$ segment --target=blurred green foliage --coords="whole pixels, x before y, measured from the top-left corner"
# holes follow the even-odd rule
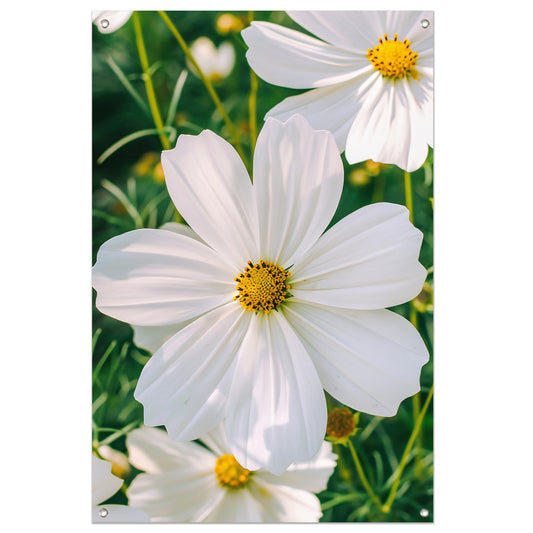
[[[112,34],[100,34],[93,25],[93,264],[100,246],[111,237],[139,227],[156,227],[176,219],[177,213],[167,193],[158,162],[162,148],[158,134],[140,135],[109,154],[109,149],[129,136],[155,128],[150,112],[131,18],[122,28]],[[125,431],[142,423],[142,406],[134,400],[133,393],[139,373],[151,354],[133,345],[131,327],[104,315],[95,308],[93,299],[93,415],[94,445],[105,443],[125,453]],[[335,444],[339,462],[326,491],[320,494],[324,514],[321,521],[334,522],[356,521],[429,522],[433,521],[433,418],[431,404],[423,421],[421,437],[412,451],[390,512],[384,514],[370,500],[357,476],[349,449]],[[229,132],[200,79],[189,72],[183,51],[157,12],[141,12],[142,29],[157,100],[163,120],[168,119],[177,134],[196,134],[206,128],[229,140]],[[370,485],[383,503],[386,499],[414,424],[413,400],[409,399],[401,404],[398,415],[387,420],[361,414],[359,431],[353,441]],[[199,36],[208,36],[217,46],[228,39],[236,49],[236,63],[229,77],[214,84],[215,88],[226,110],[239,131],[243,149],[251,161],[249,133],[248,96],[250,88],[250,71],[245,58],[246,47],[238,31],[222,35],[217,29],[217,20],[224,12],[193,11],[189,12],[168,12],[169,16],[189,45]],[[377,201],[405,204],[403,171],[393,165],[376,165],[371,162],[349,166],[343,156],[346,183],[332,224],[358,208]],[[431,150],[425,165],[412,174],[414,223],[424,234],[420,261],[429,271],[428,282],[432,285],[433,246],[432,165],[433,154]],[[286,97],[301,92],[271,85],[259,79],[257,103],[257,126],[260,131],[266,111]],[[433,312],[415,312],[417,326],[431,353],[433,344]],[[270,21],[301,30],[284,12],[256,12],[253,19]],[[420,404],[424,403],[433,382],[433,360],[422,368]],[[178,80],[184,81],[175,112],[168,116]],[[408,318],[413,319],[411,305],[405,304],[392,309]],[[231,12],[247,26],[248,12]],[[125,495],[120,492],[109,501],[125,504]],[[338,402],[328,396],[329,407],[337,406]]]

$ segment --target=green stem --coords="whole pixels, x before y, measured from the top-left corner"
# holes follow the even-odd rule
[[[416,439],[415,471],[416,477],[420,479],[422,476],[422,471],[423,467],[422,463],[423,455],[423,432],[421,428]],[[415,422],[418,418],[420,413],[420,393],[416,393],[412,398],[413,414],[413,419]],[[418,320],[417,311],[411,301],[410,306],[410,321],[414,327],[418,329]]]
[[[384,512],[390,512],[391,506],[395,498],[400,482],[401,476],[406,465],[410,453],[421,427],[422,423],[430,402],[433,395],[433,385],[430,391],[415,423],[414,427],[399,464],[396,478],[391,488],[388,498],[382,508]]]
[[[230,131],[231,136],[235,147],[241,158],[250,171],[250,168],[239,141],[239,135],[238,131],[231,121],[209,78],[205,75],[192,54],[188,46],[178,30],[166,13],[165,11],[157,11],[178,42],[190,63],[192,64],[204,84],[216,107]]]
[[[257,138],[257,100],[258,82],[258,78],[254,71],[250,67],[250,84],[249,107],[249,119],[250,131],[251,145],[252,161],[253,159],[253,154],[255,150],[255,146]],[[252,10],[249,13],[249,22],[251,23],[254,14]]]
[[[153,85],[149,70],[149,65],[143,38],[140,18],[138,12],[134,10],[133,17],[133,23],[138,51],[141,64],[143,70],[143,74],[149,105],[161,142],[163,149],[168,150],[171,148],[169,140],[165,133],[164,126],[159,110]]]
[[[373,182],[372,203],[382,202],[384,197],[384,178],[381,173],[373,178]]]
[[[412,190],[411,175],[408,171],[404,171],[404,176],[405,198],[405,204],[409,211],[409,219],[414,225],[413,208],[413,201]]]
[[[410,173],[404,170],[405,204],[409,211],[409,219],[413,225],[414,224],[412,182]],[[421,430],[416,440],[415,470],[417,477],[420,477],[422,466],[422,432]],[[420,413],[420,400],[418,392],[413,398],[413,419],[417,420]],[[410,321],[417,330],[418,328],[418,322],[416,309],[411,300],[410,305]]]
[[[351,440],[348,440],[348,445],[358,473],[360,479],[367,493],[373,502],[381,509],[382,505],[379,499],[375,494],[367,480],[365,475],[361,464]]]

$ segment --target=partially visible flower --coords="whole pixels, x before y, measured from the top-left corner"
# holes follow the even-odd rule
[[[193,442],[176,443],[165,432],[159,429],[145,427],[132,431],[126,438],[130,461],[135,467],[145,472],[134,479],[127,491],[131,504],[144,510],[154,522],[317,522],[321,515],[320,502],[315,494],[325,489],[336,464],[337,456],[331,453],[331,443],[324,442],[316,456],[309,461],[292,464],[281,476],[275,476],[263,470],[250,471],[242,467],[232,455],[221,425],[200,439],[208,448]]]
[[[127,22],[134,11],[92,11],[92,20],[93,22],[101,33],[111,33],[117,30]]]
[[[315,129],[327,129],[333,133],[340,151],[344,151],[349,164],[371,159],[384,163],[392,163],[408,171],[416,170],[423,164],[433,140],[433,12],[413,11],[289,11],[288,15],[317,38],[268,22],[254,22],[241,33],[249,49],[246,56],[251,67],[262,79],[275,85],[297,89],[313,89],[303,94],[288,97],[269,111],[266,116],[284,120],[297,113],[305,117]]]
[[[245,26],[243,19],[243,17],[238,17],[232,14],[224,13],[217,18],[216,24],[216,28],[219,33],[224,35],[233,32],[238,32],[242,30]]]
[[[130,466],[126,455],[108,446],[105,445],[98,448],[98,454],[105,460],[110,462],[112,466],[111,469],[112,474],[122,479],[126,479],[130,471]]]
[[[190,47],[191,52],[198,65],[205,75],[212,81],[218,81],[227,77],[231,72],[235,63],[235,52],[232,44],[228,42],[221,43],[217,49],[212,41],[206,37],[198,37]],[[194,66],[190,65],[191,71],[196,75],[198,75]]]
[[[427,312],[432,312],[434,307],[434,302],[433,289],[432,285],[428,282],[424,282],[422,290],[413,301],[413,305],[418,311],[422,313]]]
[[[111,473],[111,463],[92,455],[92,519],[93,523],[105,522],[120,523],[132,523],[149,522],[149,517],[145,512],[137,508],[124,505],[108,504],[102,506],[101,503],[106,501],[118,491],[122,485],[124,481]]]
[[[360,413],[358,412],[354,414],[347,408],[334,408],[328,415],[326,434],[327,434],[327,440],[340,444],[345,444],[351,436],[355,435],[359,429],[357,426],[359,419]]]

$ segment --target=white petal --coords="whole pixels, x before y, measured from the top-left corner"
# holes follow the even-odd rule
[[[175,222],[169,222],[164,224],[159,228],[161,229],[174,232],[194,239],[201,243],[206,244],[190,227],[184,224],[179,223]]]
[[[213,454],[196,443],[190,442],[176,442],[171,439],[166,432],[160,429],[144,426],[129,433],[126,440],[129,461],[136,468],[151,474],[164,472],[185,467],[193,468],[197,467],[198,472],[208,471],[214,464],[215,458]]]
[[[314,131],[302,117],[295,115],[284,123],[271,118],[267,120],[258,138],[254,159],[254,189],[259,217],[261,258],[285,267],[294,264],[301,255],[313,245],[328,225],[336,210],[342,191],[344,171],[340,155],[330,131]]]
[[[421,82],[408,78],[393,80],[378,76],[372,88],[363,96],[362,105],[351,127],[346,144],[346,158],[351,164],[369,159],[383,163],[394,164],[409,172],[416,170],[423,164],[427,156],[427,131],[432,122],[432,113],[427,116],[421,116],[420,104],[415,100],[411,86],[416,86]],[[432,108],[432,93],[427,92],[428,103],[424,105],[426,113]]]
[[[366,55],[368,48],[373,48],[383,34],[376,29],[378,16],[376,12],[336,11],[287,11],[289,16],[305,29],[327,42],[350,51]]]
[[[319,499],[309,491],[296,489],[278,484],[274,485],[266,482],[259,475],[254,478],[253,482],[249,483],[249,489],[257,501],[261,501],[263,522],[285,522],[292,523],[297,522],[302,523],[313,522],[317,522],[322,515]]]
[[[309,461],[292,463],[286,471],[279,476],[276,476],[266,471],[262,471],[257,474],[257,478],[274,485],[285,485],[289,487],[318,493],[326,489],[328,481],[336,466],[337,456],[332,453],[332,447],[331,443],[324,441],[318,453]]]
[[[248,260],[258,260],[257,217],[253,200],[251,182],[244,165],[237,153],[229,143],[209,130],[205,130],[198,136],[180,135],[173,150],[163,151],[161,159],[167,185],[171,197],[178,210],[194,231],[220,255],[234,270],[234,277],[245,266]]]
[[[227,441],[225,430],[224,423],[221,423],[207,433],[201,436],[201,440],[213,453],[215,456],[220,457],[223,455],[230,454],[230,447]]]
[[[332,132],[340,152],[344,152],[347,137],[356,114],[361,107],[359,95],[363,91],[368,78],[374,69],[370,64],[368,69],[357,78],[343,83],[311,90],[302,94],[288,97],[274,107],[266,114],[266,118],[271,117],[284,121],[288,119],[295,114],[301,114],[315,130],[324,129]]]
[[[419,140],[412,140],[413,150],[416,148],[421,151],[425,148],[415,144],[421,145],[426,144],[433,147],[433,68],[419,67],[418,70],[422,74],[421,78],[408,84],[405,88],[406,94],[409,101],[410,110],[411,130],[419,136]],[[413,151],[413,160],[417,157]],[[411,163],[414,167],[415,162]]]
[[[234,369],[234,360],[251,318],[251,313],[247,313],[234,301],[200,317],[174,336],[153,355],[143,369],[134,395],[136,399],[144,405],[144,421],[146,425],[153,426],[164,425],[173,440],[193,440],[210,430],[222,420],[225,404]]]
[[[400,20],[394,25],[401,26],[402,35],[409,40],[411,44],[411,48],[420,54],[426,51],[430,48],[432,51],[434,44],[434,11],[407,11],[399,13]],[[425,28],[422,24],[425,19],[430,23]],[[393,34],[389,28],[389,33]],[[398,30],[395,31],[401,34]]]
[[[216,60],[215,73],[223,77],[228,76],[231,72],[234,66],[235,62],[235,50],[233,46],[230,42],[226,41],[221,43],[218,49]]]
[[[111,505],[98,506],[93,508],[92,517],[92,523],[145,523],[150,521],[149,516],[142,510],[131,506],[111,504]]]
[[[414,46],[433,36],[433,12],[427,11],[288,11],[289,16],[307,30],[324,40],[343,48],[360,52],[366,54],[368,48],[372,48],[379,43],[378,39],[386,33],[392,37],[396,32],[401,39],[408,38]],[[421,23],[424,18],[430,21],[430,26],[424,29]]]
[[[197,317],[192,318],[192,319],[178,323],[161,326],[143,326],[131,325],[134,333],[133,340],[136,345],[152,353],[156,351],[167,341],[174,335],[182,329],[194,321]]]
[[[209,77],[214,71],[217,52],[214,43],[209,38],[202,36],[195,40],[190,47],[190,50],[195,60],[205,75]],[[191,64],[191,67],[194,71],[194,68]]]
[[[111,33],[117,30],[127,22],[134,11],[92,11],[92,20],[93,22],[101,33]]]
[[[133,340],[137,346],[153,353],[175,334],[198,317],[195,317],[188,320],[162,326],[147,326],[131,325],[134,333]],[[174,232],[194,239],[204,244],[205,243],[190,227],[180,223],[172,222],[163,224],[160,229]]]
[[[217,523],[255,523],[264,521],[260,502],[254,498],[248,488],[243,489],[231,490],[221,489],[223,496],[219,501],[210,514],[205,518],[204,522]]]
[[[92,455],[92,500],[93,506],[98,504],[106,500],[115,494],[119,490],[123,483],[123,480],[111,473],[111,463],[100,459]]]
[[[141,229],[125,233],[109,240],[100,247],[93,271],[93,285],[97,292],[96,306],[104,313],[120,320],[133,324],[149,326],[167,325],[190,319],[231,300],[235,287],[233,280],[235,274],[221,263],[218,255],[210,248],[190,238],[168,231],[152,229]]]
[[[420,390],[419,381],[421,368],[429,359],[428,352],[420,335],[410,322],[389,310],[361,311],[334,308],[304,303],[291,298],[284,306],[284,312],[314,362],[324,387],[336,399],[356,410],[379,416],[393,416],[397,411],[400,402]]]
[[[360,69],[368,66],[368,60],[362,54],[356,55],[325,43],[299,32],[274,24],[266,22],[253,22],[250,26],[241,32],[243,38],[249,49],[245,55],[251,67],[259,77],[272,84],[293,88],[304,88],[321,87],[342,82],[351,79],[357,75]]]
[[[292,294],[303,300],[339,307],[358,309],[377,309],[391,307],[413,299],[420,293],[427,273],[418,260],[423,234],[410,223],[407,208],[396,204],[378,203],[366,206],[348,215],[325,233],[302,261],[292,269],[293,276],[289,278]]]
[[[152,522],[171,522],[178,523],[203,521],[216,507],[224,495],[222,489],[218,486],[214,470],[215,464],[215,457],[210,468],[201,473],[196,469],[190,466],[157,474],[141,474],[134,479],[127,491],[128,498],[131,505],[142,509],[149,514]]]
[[[324,437],[327,415],[324,394],[314,366],[305,350],[281,313],[272,312],[267,315],[262,314],[254,315],[248,332],[241,345],[226,412],[226,434],[234,456],[241,465],[251,470],[263,468],[279,476],[292,462],[308,460],[316,454]]]

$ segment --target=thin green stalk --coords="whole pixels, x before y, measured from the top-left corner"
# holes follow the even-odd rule
[[[409,211],[409,219],[414,225],[413,208],[413,201],[412,190],[411,175],[408,171],[404,171],[404,176],[405,198],[405,204]]]
[[[388,498],[382,508],[385,513],[390,512],[391,506],[396,496],[399,486],[402,474],[405,467],[412,448],[419,432],[425,415],[433,394],[433,386],[432,386],[418,417],[399,464],[396,478],[391,488]]]
[[[414,223],[414,215],[412,185],[411,174],[405,170],[404,172],[405,203],[409,213],[409,219],[413,225]],[[420,477],[422,468],[422,432],[421,430],[416,440],[415,470],[417,477]],[[420,413],[420,401],[419,394],[416,394],[413,398],[413,419],[417,420]],[[410,321],[417,330],[418,328],[417,312],[412,302],[410,302]]]
[[[384,197],[384,178],[381,173],[373,178],[373,182],[372,203],[382,202]]]
[[[382,507],[381,502],[372,489],[365,476],[362,466],[358,457],[355,449],[350,439],[349,438],[348,445],[353,459],[360,479],[367,493],[373,502],[380,508]]]
[[[250,170],[249,164],[240,144],[238,131],[232,122],[214,88],[211,82],[199,66],[185,41],[176,27],[168,16],[165,11],[157,11],[170,30],[178,42],[190,63],[192,64],[204,84],[216,107],[230,131],[234,146],[248,169]]]
[[[143,73],[148,100],[150,109],[163,149],[168,150],[171,148],[170,142],[165,133],[164,126],[159,110],[153,85],[151,76],[149,70],[149,64],[142,34],[142,28],[138,11],[134,11],[133,16],[133,23],[138,51]]]
[[[257,138],[257,100],[258,82],[258,78],[254,71],[250,67],[250,84],[249,107],[249,120],[251,144],[252,161],[253,159],[253,155]],[[251,10],[248,17],[251,24],[254,14]]]
[[[343,494],[335,497],[330,500],[325,502],[321,504],[321,510],[324,511],[337,505],[353,500],[359,499],[359,494],[355,494],[349,493],[351,494]]]
[[[421,428],[416,439],[415,472],[416,477],[420,479],[422,476],[423,464],[422,466],[423,452],[423,433]],[[420,413],[420,393],[416,393],[412,398],[413,416],[413,420],[416,421]],[[411,301],[410,308],[410,321],[417,330],[418,328],[418,320],[417,311]]]

